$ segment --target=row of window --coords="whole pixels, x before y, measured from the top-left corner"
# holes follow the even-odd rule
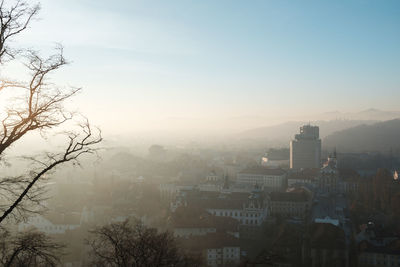
[[[383,259],[385,258],[395,260],[397,259],[400,263],[400,255],[394,255],[382,254],[378,253],[380,254],[368,253],[364,253],[363,255],[362,253],[362,258],[367,258],[371,259],[378,258]]]
[[[266,179],[254,177],[242,177],[238,179],[238,182],[242,183],[245,182],[249,183],[248,182],[264,184],[270,184],[278,185],[282,183],[284,181],[280,179]]]
[[[43,230],[47,231],[50,230],[54,231],[55,230],[64,230],[68,229],[68,228],[72,230],[73,227],[63,226],[42,226],[40,227],[35,227],[38,229],[43,231]],[[30,227],[29,225],[25,225],[24,224],[23,229],[26,229]]]
[[[373,259],[363,259],[362,261],[371,265],[372,266],[376,265],[379,266],[400,266],[400,260],[396,263],[395,261],[391,261],[379,260],[374,261]]]
[[[238,217],[240,213],[241,218],[242,217],[259,217],[259,215],[258,213],[252,214],[254,213],[250,213],[236,212],[229,211],[231,212],[223,211],[217,211],[219,212],[214,211],[213,214],[213,215],[218,216],[223,216]]]
[[[258,225],[258,220],[251,220],[245,219],[247,220],[240,219],[240,223],[242,224],[249,225]]]
[[[217,257],[221,255],[209,254],[208,257],[210,259],[220,258],[221,257]],[[232,254],[228,254],[223,258],[233,258],[238,257],[237,253],[236,255]]]
[[[304,213],[305,211],[305,209],[301,209],[301,210],[295,208],[289,207],[285,208],[285,207],[281,208],[275,208],[271,210],[274,213],[284,212],[289,213]]]
[[[271,205],[272,207],[276,206],[280,207],[278,206],[298,206],[302,207],[304,204],[302,201],[301,203],[295,202],[279,202],[275,201],[270,203],[273,205]],[[307,205],[306,206],[307,208]]]

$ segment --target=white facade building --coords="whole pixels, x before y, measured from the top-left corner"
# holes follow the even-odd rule
[[[25,222],[21,222],[18,226],[18,231],[22,231],[27,230],[33,228],[37,230],[46,234],[64,234],[68,230],[74,230],[80,227],[80,214],[73,214],[65,215],[61,216],[60,214],[56,215],[52,216],[48,216],[36,215],[31,217]],[[69,217],[62,217],[67,216]]]
[[[286,172],[281,169],[273,169],[267,168],[260,166],[255,166],[246,169],[242,171],[237,174],[237,183],[241,184],[256,185],[266,188],[276,189],[280,189],[286,186]]]
[[[206,209],[208,212],[216,216],[230,217],[236,219],[242,225],[259,226],[266,220],[268,213],[268,212],[267,208],[257,208],[253,207],[255,208],[232,209],[226,208],[228,209],[208,208]]]
[[[175,227],[173,231],[174,236],[177,237],[183,237],[185,238],[193,236],[200,236],[205,235],[209,233],[216,233],[216,228],[214,227],[206,227],[208,228],[202,227]]]
[[[259,198],[253,193],[248,200],[243,201],[239,200],[225,200],[215,201],[210,204],[213,204],[205,208],[207,211],[215,216],[230,217],[237,220],[240,225],[253,226],[259,226],[267,219],[268,215],[268,208],[265,204],[263,200]]]

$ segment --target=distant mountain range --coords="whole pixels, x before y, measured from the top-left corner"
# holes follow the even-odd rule
[[[339,111],[327,112],[317,115],[315,119],[318,120],[368,120],[383,121],[395,119],[400,118],[400,111],[386,111],[372,108],[357,112],[341,112]]]
[[[323,147],[325,144],[325,139],[327,139],[326,146],[332,146],[336,145],[336,135],[343,131],[343,141],[346,134],[345,130],[360,127],[365,127],[371,125],[379,125],[380,122],[385,121],[389,124],[395,123],[400,117],[400,111],[385,111],[372,108],[358,112],[342,112],[336,111],[323,113],[310,117],[310,121],[299,120],[295,120],[275,125],[255,128],[241,132],[235,136],[241,140],[250,140],[267,143],[268,145],[281,146],[289,146],[289,141],[293,139],[295,134],[299,132],[299,127],[306,124],[317,125],[320,129],[320,137],[324,140]],[[391,131],[395,131],[395,129],[391,129]],[[359,133],[361,136],[362,132]]]
[[[320,127],[320,134],[321,138],[332,134],[335,132],[354,127],[358,125],[367,124],[372,124],[378,121],[366,120],[333,120],[329,121],[315,121],[311,122],[301,121],[292,121],[272,126],[262,127],[249,130],[240,133],[237,137],[241,139],[249,139],[261,141],[265,141],[269,143],[274,143],[277,145],[289,146],[289,141],[293,139],[295,134],[299,133],[299,128],[304,125],[310,123],[313,125],[316,125]]]
[[[398,152],[400,151],[400,119],[393,119],[395,120],[390,120],[367,125],[368,124],[364,124],[332,133],[323,139],[323,146],[329,149],[336,147],[338,151],[345,152],[368,152],[372,151],[387,152],[391,150]]]

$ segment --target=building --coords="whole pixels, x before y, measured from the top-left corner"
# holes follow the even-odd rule
[[[327,192],[334,193],[338,192],[340,188],[339,183],[339,172],[337,167],[336,152],[335,152],[333,156],[329,156],[327,161],[325,162],[323,167],[321,169],[321,174],[319,178],[318,185],[319,189],[323,192]]]
[[[272,215],[277,215],[285,217],[290,217],[305,218],[309,212],[312,204],[311,194],[302,188],[297,188],[299,189],[295,189],[285,192],[270,192],[269,208]]]
[[[290,169],[316,168],[320,168],[321,158],[321,140],[319,137],[319,127],[317,126],[305,125],[300,128],[300,134],[295,134],[295,139],[290,142]]]
[[[311,219],[313,222],[331,224],[339,227],[348,228],[348,224],[346,223],[349,219],[348,215],[349,216],[347,204],[347,199],[343,195],[339,194],[332,195],[330,194],[319,194],[314,197],[313,205],[311,213]],[[348,234],[347,229],[346,232]]]
[[[220,182],[221,179],[220,178],[213,169],[206,177],[206,181],[208,182],[212,182],[215,183]]]
[[[21,222],[18,226],[18,231],[23,231],[31,229],[35,229],[40,232],[47,234],[65,234],[67,230],[74,230],[79,228],[81,224],[81,213],[67,213],[69,214],[51,212],[44,215],[36,214],[35,216],[29,217],[27,221]]]
[[[203,209],[195,209],[180,207],[172,214],[169,220],[169,226],[171,227],[175,237],[184,238],[189,238],[193,236],[202,236],[206,235],[210,233],[225,233],[233,236],[239,238],[239,225],[238,221],[232,218],[228,217],[221,217],[213,216]]]
[[[301,186],[302,185],[316,185],[319,177],[320,175],[320,169],[314,168],[312,169],[304,169],[291,171],[288,175],[287,181],[288,183],[288,187],[291,187],[297,185]]]
[[[211,192],[195,190],[181,192],[171,204],[171,209],[174,213],[181,207],[186,207],[192,209],[203,209],[214,216],[221,217],[229,217],[238,221],[241,226],[260,226],[267,219],[268,213],[268,208],[264,200],[262,193],[256,191],[252,193],[229,193]]]
[[[180,239],[179,240],[183,247],[191,252],[196,251],[198,255],[202,256],[203,259],[207,266],[215,267],[220,266],[239,266],[240,262],[241,249],[240,248],[239,239],[227,234],[214,233],[201,236],[195,236],[190,238]]]
[[[268,153],[265,153],[265,155],[261,157],[260,164],[263,166],[273,168],[277,168],[282,167],[289,166],[289,159],[283,158],[279,158],[268,155]]]
[[[159,190],[160,196],[162,199],[171,200],[175,198],[180,192],[182,190],[192,190],[195,186],[192,184],[190,184],[186,183],[180,181],[168,183],[160,184],[159,186]]]
[[[209,233],[216,233],[217,231],[216,227],[212,225],[210,221],[208,220],[203,219],[196,222],[192,224],[188,222],[178,222],[174,224],[174,226],[173,233],[175,237],[183,237],[187,238],[193,236],[198,236],[205,235]]]
[[[400,266],[400,250],[397,249],[395,250],[388,248],[376,248],[372,247],[374,248],[368,248],[363,251],[359,253],[358,260],[358,266],[376,266],[383,267]]]
[[[323,223],[312,223],[307,231],[303,245],[302,254],[303,266],[318,267],[345,267],[349,266],[349,258],[344,231],[340,228],[331,224]]]
[[[366,179],[362,179],[359,174],[355,171],[350,169],[339,169],[339,171],[340,183],[339,181],[340,192],[347,194],[355,194],[359,192],[360,184],[366,183]]]
[[[208,212],[216,216],[230,217],[236,219],[241,225],[252,226],[260,226],[266,219],[268,214],[267,209],[264,204],[263,200],[253,199],[250,197],[246,199],[223,198],[213,200],[209,202],[207,206],[205,207]]]
[[[285,171],[281,169],[273,169],[260,166],[254,166],[243,170],[237,174],[237,183],[240,184],[257,185],[268,189],[275,190],[279,190],[286,187],[286,179],[287,175]]]
[[[151,159],[157,161],[163,161],[165,160],[167,155],[167,151],[164,147],[160,145],[154,144],[148,150],[149,154],[148,155],[149,159]]]
[[[400,249],[397,243],[395,248],[391,248],[389,244],[387,247],[374,247],[364,241],[359,247],[363,247],[358,256],[358,266],[376,266],[383,267],[400,266]]]
[[[222,179],[226,177],[221,177],[213,170],[206,176],[204,181],[203,182],[198,184],[197,187],[198,187],[200,191],[213,191],[218,192],[222,190],[223,188],[224,183],[224,179]]]
[[[360,233],[356,236],[356,240],[358,249],[358,266],[380,266],[384,267],[388,266],[400,266],[400,239],[396,236],[390,233],[385,233],[384,229],[378,229],[373,222],[369,222],[368,224],[362,225]]]

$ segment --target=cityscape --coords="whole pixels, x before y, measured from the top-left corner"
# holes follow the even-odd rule
[[[221,151],[198,148],[169,150],[160,145],[151,145],[144,157],[135,156],[124,149],[109,150],[110,157],[93,169],[78,171],[78,176],[71,176],[72,168],[63,174],[68,177],[64,182],[50,185],[52,196],[48,201],[47,211],[30,217],[10,227],[19,233],[34,229],[67,244],[67,254],[62,259],[66,266],[81,266],[86,264],[88,248],[83,239],[93,226],[137,220],[161,231],[169,231],[179,243],[180,248],[206,266],[398,266],[400,254],[398,230],[400,196],[399,163],[397,156],[391,155],[391,168],[380,168],[374,173],[367,169],[341,167],[342,163],[349,155],[336,150],[322,152],[318,126],[307,124],[300,127],[288,144],[289,148],[271,149],[264,154]],[[374,165],[374,155],[349,153],[353,156]],[[81,175],[90,178],[82,180]]]

